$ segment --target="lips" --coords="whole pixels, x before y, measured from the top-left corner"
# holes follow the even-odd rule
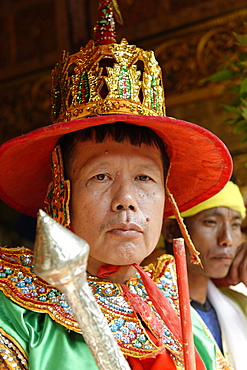
[[[115,235],[122,236],[127,236],[131,237],[132,236],[138,236],[143,233],[143,228],[137,224],[135,223],[118,223],[113,225],[112,225],[108,232]]]
[[[213,257],[214,260],[218,260],[222,262],[231,263],[233,259],[233,256],[228,254],[218,254],[220,255],[213,256]]]

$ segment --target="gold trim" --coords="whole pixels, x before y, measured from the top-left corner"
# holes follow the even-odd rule
[[[0,329],[0,365],[4,365],[4,369],[13,370],[28,370],[28,356],[18,342],[10,335],[1,328]]]

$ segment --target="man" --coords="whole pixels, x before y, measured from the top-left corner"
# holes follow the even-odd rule
[[[165,256],[146,274],[139,266],[140,262],[152,252],[156,245],[161,231],[163,215],[169,216],[176,205],[170,193],[172,193],[180,209],[184,210],[217,193],[229,179],[232,167],[230,155],[222,142],[211,133],[195,125],[164,116],[165,111],[161,72],[152,52],[142,50],[124,40],[118,45],[114,37],[112,6],[111,1],[101,1],[95,43],[91,41],[78,53],[71,56],[63,54],[62,60],[53,71],[52,91],[54,124],[9,141],[0,148],[0,194],[4,201],[21,212],[34,216],[42,207],[50,216],[91,244],[87,270],[87,279],[96,300],[108,321],[111,331],[132,369],[184,369],[183,345],[179,317],[179,301],[174,263],[172,256]],[[1,305],[0,310],[0,363],[3,368],[48,370],[61,369],[96,369],[97,367],[63,294],[36,276],[32,270],[33,253],[25,248],[12,249],[2,248],[0,270]],[[202,326],[198,326],[195,335],[197,339],[196,363],[199,370],[229,369],[228,365]],[[186,189],[180,187],[180,183],[186,183]],[[169,194],[172,204],[165,199]],[[50,172],[50,157],[53,168]],[[192,255],[197,253],[191,248]]]
[[[200,315],[213,335],[218,345],[234,369],[244,370],[246,366],[244,350],[247,344],[247,297],[229,288],[222,288],[222,292],[217,289],[214,283],[220,285],[220,279],[224,278],[229,274],[230,279],[232,275],[237,283],[241,273],[246,279],[246,266],[238,272],[233,263],[237,253],[245,253],[247,245],[242,245],[242,249],[239,247],[242,241],[241,224],[246,214],[245,206],[238,186],[230,180],[222,191],[211,198],[192,208],[182,213],[186,226],[195,246],[200,253],[202,267],[191,263],[189,253],[187,257],[188,274],[191,305]],[[172,219],[164,220],[163,232],[166,242],[166,246],[170,249],[172,239],[181,236],[176,220]],[[233,271],[229,272],[231,267]]]

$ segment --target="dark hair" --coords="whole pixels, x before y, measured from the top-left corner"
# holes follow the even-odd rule
[[[102,143],[105,139],[110,137],[117,142],[121,143],[128,139],[133,146],[140,146],[143,144],[156,147],[160,149],[162,162],[163,162],[164,174],[166,176],[170,163],[163,140],[152,130],[144,126],[139,126],[122,122],[117,122],[115,123],[90,127],[74,132],[64,135],[59,139],[58,143],[61,147],[64,163],[65,175],[66,179],[68,175],[68,167],[70,160],[73,155],[73,151],[76,142],[85,142],[89,140],[95,141],[97,143]]]

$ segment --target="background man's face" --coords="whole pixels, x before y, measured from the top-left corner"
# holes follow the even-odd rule
[[[140,147],[134,146],[127,141],[121,144],[107,138],[102,144],[89,141],[83,143],[77,142],[73,157],[70,163],[69,176],[71,182],[72,192],[70,209],[72,226],[75,233],[88,242],[90,246],[89,269],[90,274],[90,265],[95,270],[101,265],[107,263],[121,265],[141,262],[155,247],[160,235],[165,200],[164,189],[164,176],[160,150],[155,147],[144,145]]]
[[[226,276],[237,249],[241,242],[241,225],[242,219],[238,211],[224,207],[217,207],[205,210],[191,217],[186,218],[186,224],[190,235],[196,248],[200,253],[203,269],[188,262],[188,267],[191,272],[193,271],[211,278],[221,278]]]

